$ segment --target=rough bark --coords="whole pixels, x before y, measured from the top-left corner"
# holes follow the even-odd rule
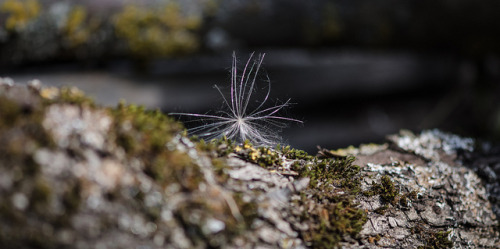
[[[157,112],[147,112],[138,107],[121,105],[114,109],[97,107],[80,92],[73,89],[42,88],[36,81],[27,86],[18,85],[3,79],[0,86],[0,248],[314,248],[329,247],[358,248],[500,248],[498,217],[498,157],[493,154],[479,154],[474,151],[474,141],[438,131],[425,131],[418,135],[407,132],[391,136],[387,144],[369,145],[335,151],[323,150],[317,158],[292,149],[259,148],[248,144],[236,145],[224,140],[212,143],[194,142],[183,135],[182,128],[175,122]],[[347,154],[352,154],[357,158],[352,164]]]

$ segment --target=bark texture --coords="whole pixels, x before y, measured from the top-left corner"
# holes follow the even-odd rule
[[[238,145],[222,140],[210,143],[192,141],[184,136],[181,125],[160,113],[122,104],[115,108],[103,108],[96,106],[76,89],[43,88],[36,80],[27,86],[1,79],[0,88],[0,248],[324,248],[340,247],[347,248],[499,248],[498,199],[498,159],[492,146],[477,151],[474,140],[432,130],[417,135],[403,131],[398,135],[389,136],[388,143],[337,150],[322,150],[314,157],[290,148],[260,148],[247,143]]]

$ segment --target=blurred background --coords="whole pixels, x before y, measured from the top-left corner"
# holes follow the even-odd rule
[[[272,98],[282,102],[290,98],[294,105],[281,114],[304,121],[303,125],[292,124],[282,132],[284,142],[314,154],[317,144],[328,149],[370,142],[382,142],[386,135],[407,129],[417,132],[423,129],[434,128],[498,142],[500,135],[500,1],[496,0],[318,0],[314,1],[292,0],[157,0],[0,0],[0,77],[9,77],[22,84],[37,77],[46,85],[72,85],[80,88],[104,105],[116,105],[120,99],[169,112],[203,113],[221,106],[221,97],[212,86],[228,87],[231,55],[234,50],[242,64],[251,52],[266,53],[264,68],[272,83]]]

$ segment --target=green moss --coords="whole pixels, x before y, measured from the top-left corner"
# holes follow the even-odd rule
[[[224,198],[218,194],[211,196],[207,193],[210,196],[195,196],[179,204],[179,208],[174,213],[183,227],[192,243],[195,247],[221,248],[228,241],[243,233],[248,231],[254,219],[258,216],[257,208],[258,204],[252,201],[248,202],[243,200],[241,194],[234,194],[233,198],[244,220],[234,217]],[[207,227],[207,223],[210,219],[215,219],[224,223],[225,225],[224,229],[214,234]]]
[[[289,146],[279,146],[278,144],[277,149],[278,151],[282,151],[281,152],[286,158],[294,160],[311,160],[315,157],[309,155],[307,152],[300,150],[292,148]]]
[[[294,164],[292,169],[299,172],[300,177],[310,177],[310,187],[319,187],[324,188],[339,187],[347,189],[350,193],[355,194],[360,191],[360,176],[359,178],[360,167],[352,164],[356,157],[349,156],[345,158],[333,159],[332,158],[320,160],[315,157],[309,165]]]
[[[21,107],[16,103],[9,99],[4,96],[0,96],[0,110],[2,110],[1,114],[0,112],[1,117],[0,122],[0,129],[6,129],[13,126],[18,118],[21,116]]]
[[[408,207],[409,201],[416,200],[417,198],[417,191],[411,191],[407,193],[400,196],[399,200],[399,204],[403,207],[406,208]]]
[[[263,167],[278,166],[282,165],[282,161],[278,153],[277,152],[265,147],[260,147],[255,150],[249,153],[247,159],[252,162],[257,164]]]
[[[144,163],[144,172],[161,183],[178,183],[182,186],[184,190],[192,190],[197,188],[199,183],[204,179],[200,169],[186,153],[175,150],[171,151],[167,149],[166,144],[172,141],[173,137],[182,132],[183,128],[181,124],[157,110],[153,111],[147,110],[143,106],[130,105],[126,105],[122,102],[115,108],[110,110],[111,115],[113,116],[115,141],[117,145],[123,148],[129,158],[137,158]]]
[[[26,152],[26,145],[32,145],[33,149],[38,146],[45,146],[50,147],[55,145],[49,135],[42,126],[44,106],[22,106],[18,103],[0,94],[0,134],[3,140],[0,146],[0,150],[3,149],[7,150],[6,155],[18,155]]]
[[[203,139],[199,140],[198,137],[194,136],[192,138],[191,136],[191,141],[195,142],[196,146],[199,151],[207,152],[212,155],[210,156],[217,157],[223,157],[228,155],[231,153],[233,153],[236,146],[231,140],[224,136],[222,138],[218,139],[211,139],[213,140],[207,142]]]
[[[449,233],[450,235],[450,231],[439,231],[431,234],[427,240],[425,246],[423,246],[423,249],[434,249],[449,248],[453,247],[453,242],[451,242],[448,238]]]
[[[300,201],[294,204],[299,208],[302,207],[303,211],[299,218],[304,223],[309,225],[310,229],[301,232],[301,236],[306,242],[311,243],[313,248],[331,248],[336,246],[347,236],[356,237],[367,220],[367,216],[364,210],[358,208],[353,201],[354,196],[360,191],[360,170],[359,166],[353,164],[355,158],[349,155],[348,157],[335,159],[325,159],[321,160],[315,157],[311,160],[307,161],[304,160],[298,161],[292,165],[292,170],[299,172],[299,177],[310,177],[310,182],[309,187],[306,191],[307,195],[303,195]]]
[[[30,22],[34,19],[39,15],[41,10],[41,6],[38,0],[5,0],[0,6],[0,12],[7,13],[8,17],[4,24],[6,29],[10,31],[20,31],[24,29],[27,25]]]
[[[77,182],[68,188],[64,193],[62,197],[62,202],[65,208],[66,212],[66,214],[71,214],[75,213],[78,209],[80,205],[81,201],[81,185]]]
[[[266,167],[279,166],[283,163],[282,162],[279,152],[270,148],[264,146],[260,147],[254,147],[249,140],[245,140],[243,144],[232,147],[231,151],[237,154],[241,158],[249,162],[257,164],[262,167]]]
[[[41,179],[37,179],[34,185],[34,187],[31,194],[30,200],[30,204],[33,208],[42,210],[44,207],[44,205],[48,203],[51,193],[51,189],[49,185],[45,180]]]
[[[380,195],[381,200],[386,203],[389,203],[393,205],[399,204],[402,207],[408,207],[409,200],[415,200],[417,197],[417,191],[411,191],[405,194],[401,194],[400,192],[392,181],[389,176],[385,175],[381,177],[379,184],[375,184],[368,190],[363,192],[364,196],[369,196]]]
[[[102,20],[96,16],[90,17],[89,13],[86,7],[77,5],[72,7],[71,11],[68,13],[66,22],[64,22],[64,26],[60,29],[65,42],[63,44],[67,45],[70,48],[75,48],[86,44],[92,37],[95,33],[102,29]]]
[[[301,219],[309,225],[310,229],[302,231],[301,235],[304,240],[312,244],[312,248],[331,248],[336,246],[339,242],[343,241],[344,237],[348,235],[355,238],[361,230],[367,219],[366,213],[361,209],[357,208],[350,198],[343,197],[339,197],[337,201],[329,202],[329,198],[315,201],[310,201],[303,198],[301,205],[308,207],[309,210],[304,210]]]
[[[439,249],[450,248],[453,246],[453,242],[451,242],[448,238],[449,233],[450,235],[450,231],[437,231],[439,232],[431,233],[429,236],[426,241],[424,246],[419,247],[419,249]]]
[[[244,220],[244,222],[239,224],[237,228],[240,232],[242,232],[250,227],[254,220],[255,219],[259,217],[258,210],[258,204],[254,201],[245,201],[241,194],[239,193],[235,193],[234,195],[233,193],[233,198],[238,206],[239,209]]]
[[[216,180],[220,183],[222,184],[226,182],[229,178],[229,176],[227,173],[229,166],[222,160],[218,158],[212,158],[211,162],[214,169],[214,172],[216,176]]]
[[[50,136],[45,130],[42,124],[43,116],[43,105],[31,106],[22,106],[16,102],[0,94],[0,156],[0,165],[20,165],[24,176],[33,176],[39,171],[39,167],[33,159],[32,155],[37,148],[42,147],[52,148],[54,143]]]
[[[386,205],[384,205],[378,208],[373,211],[374,212],[381,215],[384,215],[388,208],[388,206]]]
[[[132,105],[126,105],[123,101],[115,108],[109,110],[114,120],[114,130],[116,134],[116,143],[127,151],[128,156],[140,156],[149,153],[157,153],[164,150],[165,146],[176,134],[180,133],[183,129],[182,125],[171,118],[166,116],[158,110],[153,111],[147,110],[142,106]]]
[[[453,242],[448,239],[448,237],[451,231],[437,231],[429,229],[424,228],[422,225],[417,225],[411,229],[411,232],[416,234],[420,236],[423,240],[424,241],[424,245],[416,247],[419,249],[442,249],[449,248],[453,247]]]
[[[386,202],[393,203],[393,205],[395,201],[397,196],[399,196],[399,191],[391,180],[389,176],[385,175],[381,177],[381,183],[376,185],[372,186],[374,192],[378,193],[382,199],[382,200]]]
[[[40,95],[43,98],[45,105],[55,104],[59,103],[64,104],[71,104],[81,106],[88,106],[94,108],[96,107],[94,100],[86,95],[81,91],[77,88],[73,87],[63,87],[59,88],[49,87],[50,88],[45,88],[40,91]]]
[[[173,3],[162,6],[155,6],[155,8],[150,8],[132,5],[125,6],[122,11],[114,16],[114,28],[118,37],[124,39],[132,53],[141,58],[147,58],[161,56],[169,56],[179,54],[191,53],[197,50],[200,42],[196,31],[201,27],[201,18],[197,16],[185,16],[178,5]]]

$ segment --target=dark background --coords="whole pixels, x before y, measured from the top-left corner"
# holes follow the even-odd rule
[[[204,113],[221,105],[221,99],[213,85],[228,87],[232,51],[236,52],[241,63],[245,62],[251,52],[266,53],[264,67],[272,83],[272,97],[282,102],[291,98],[294,105],[281,114],[304,121],[303,125],[292,124],[282,133],[284,141],[295,147],[315,153],[317,144],[328,149],[370,142],[382,142],[386,135],[407,129],[417,132],[423,129],[435,128],[488,140],[498,140],[500,136],[499,82],[500,78],[500,1],[488,0],[479,1],[467,0],[440,1],[432,0],[324,0],[312,1],[290,0],[258,0],[250,1],[228,0],[156,1],[138,1],[134,3],[116,0],[97,1],[3,0],[0,4],[0,77],[10,77],[21,84],[37,77],[46,85],[76,85],[97,99],[102,104],[115,105],[121,98],[168,112],[174,111]]]

